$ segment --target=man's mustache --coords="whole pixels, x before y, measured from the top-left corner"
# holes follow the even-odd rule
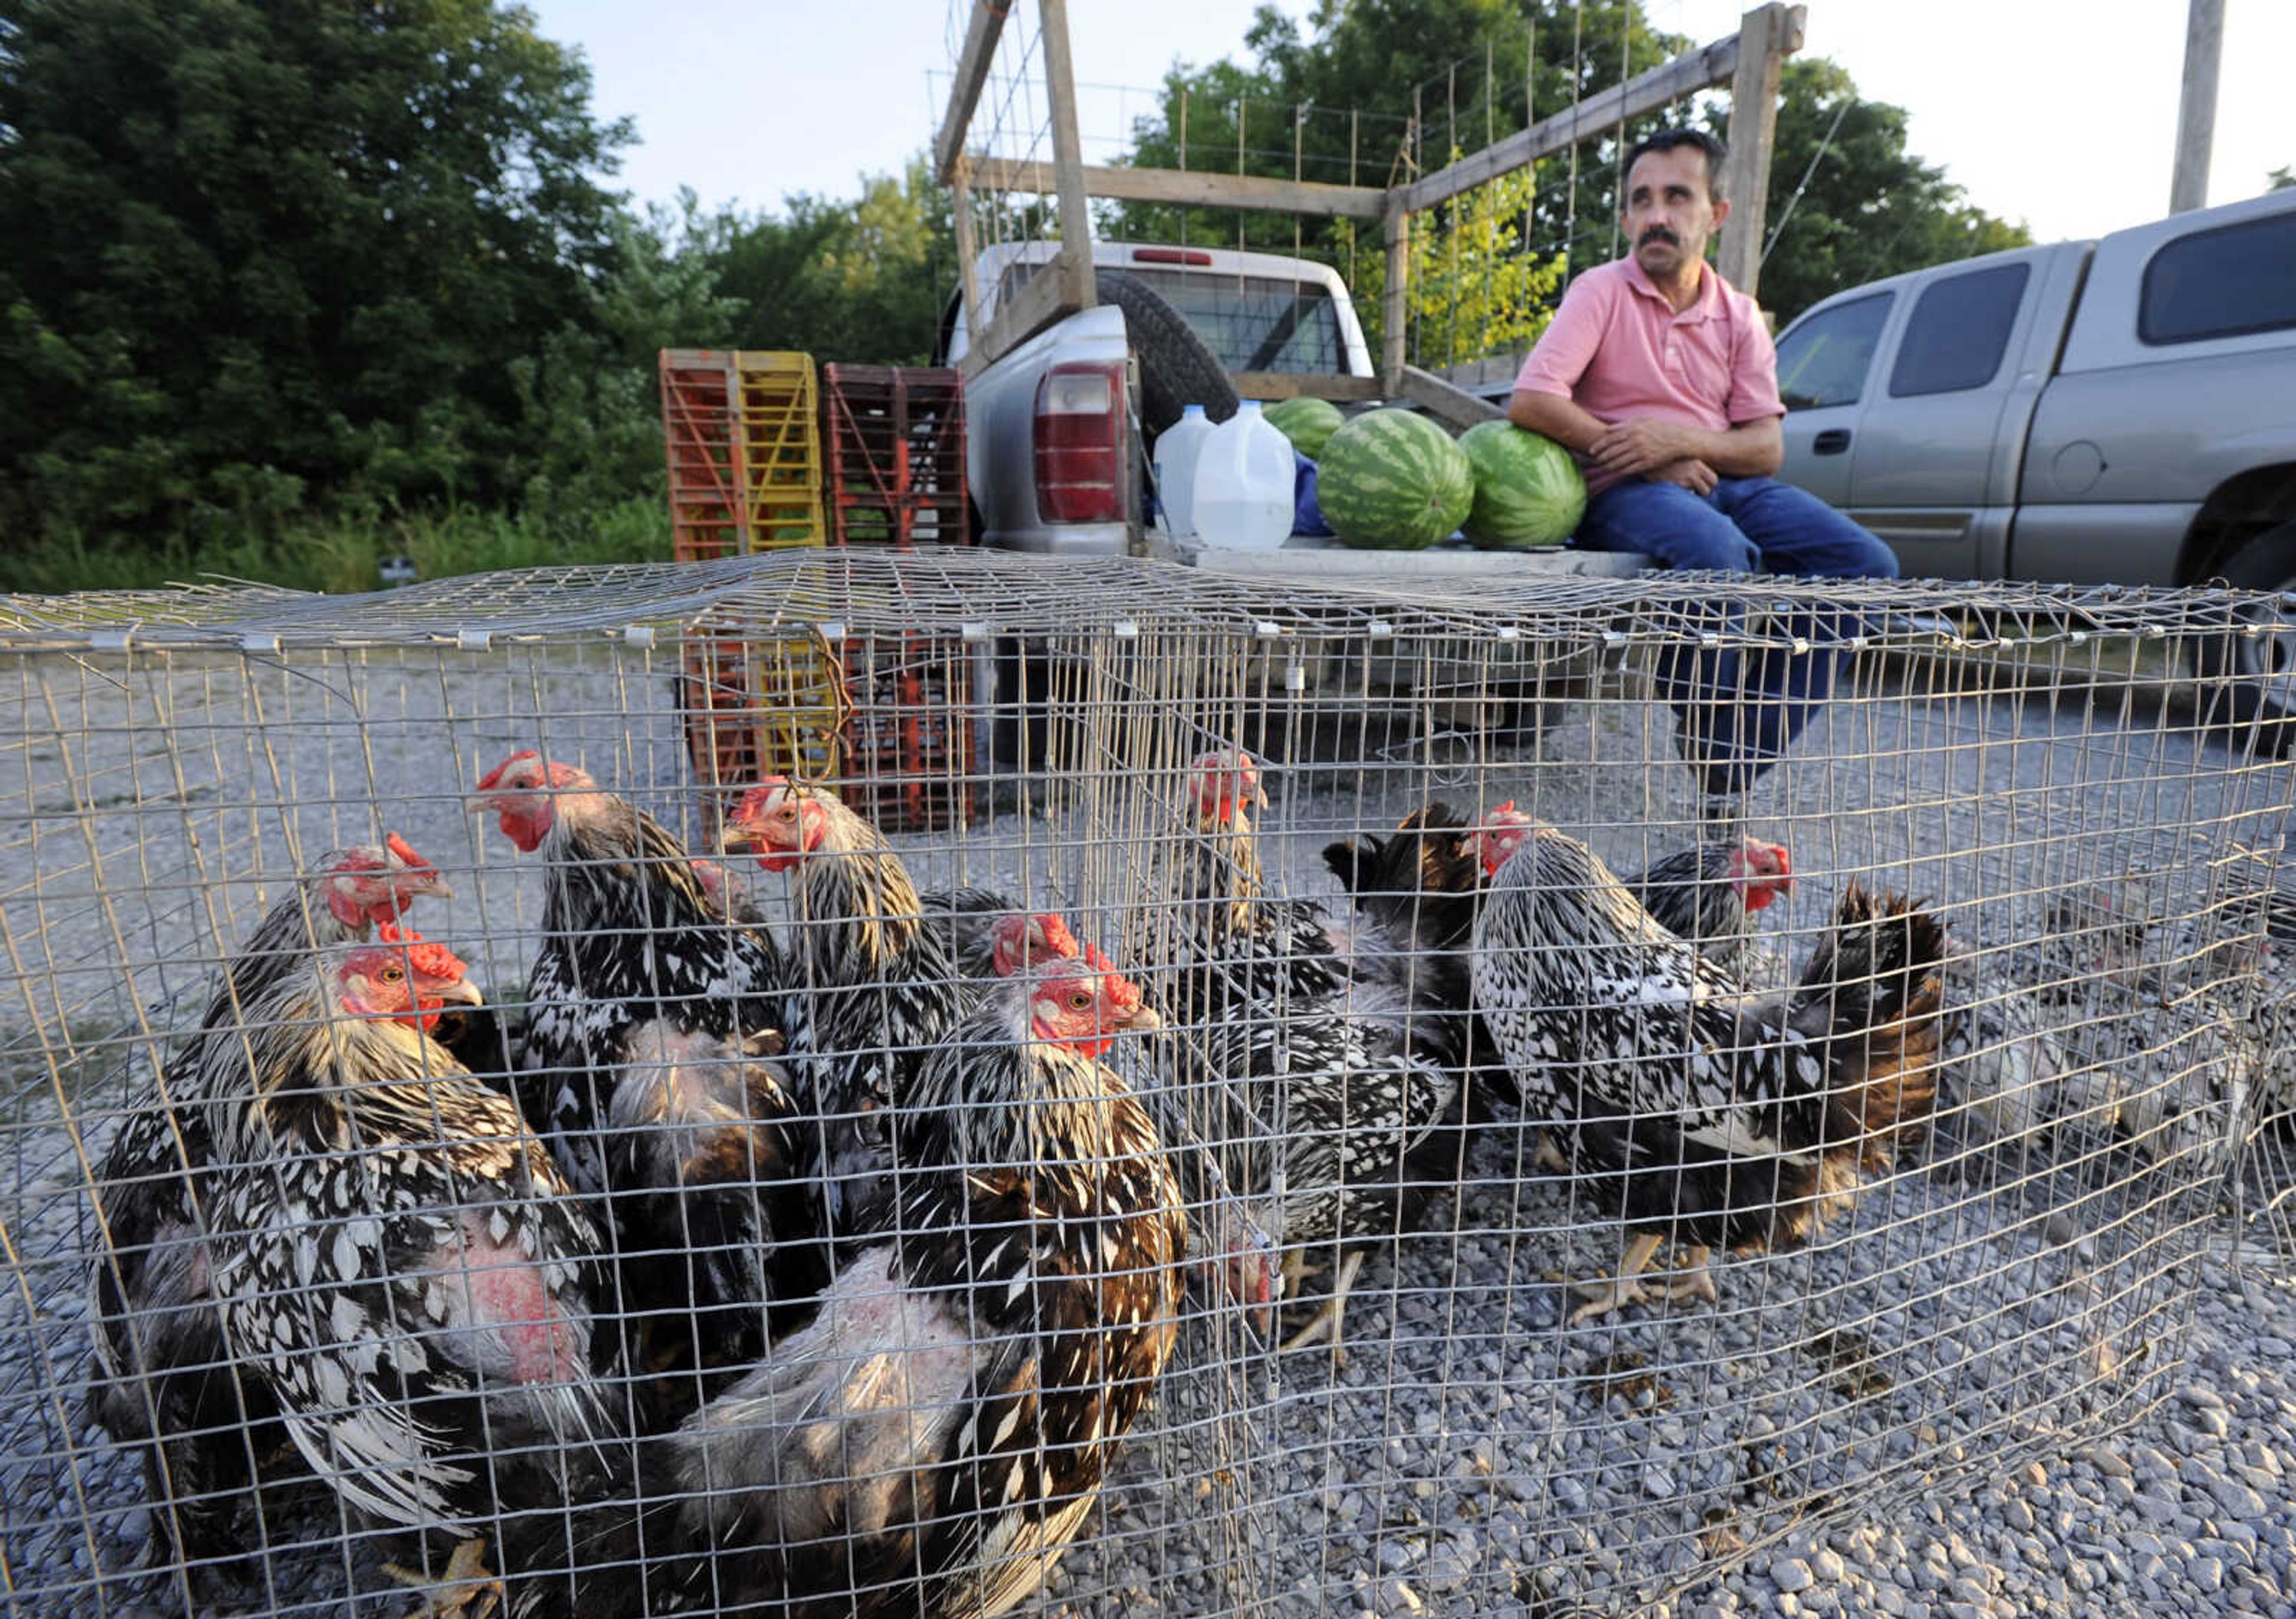
[[[1669,228],[1661,226],[1647,228],[1637,240],[1636,246],[1646,245],[1654,241],[1662,242],[1678,248],[1681,244],[1678,235]]]

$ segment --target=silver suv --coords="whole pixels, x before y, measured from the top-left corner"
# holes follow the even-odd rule
[[[2133,227],[2099,239],[2003,252],[1883,280],[1838,294],[1808,309],[1777,340],[1780,389],[1787,405],[1784,477],[1844,510],[1890,544],[1909,577],[2180,586],[2213,579],[2284,595],[2260,619],[2265,634],[2210,643],[2202,659],[2237,678],[2238,719],[2296,719],[2296,189]]]

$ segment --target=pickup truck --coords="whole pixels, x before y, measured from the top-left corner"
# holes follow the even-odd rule
[[[1063,318],[983,366],[966,381],[968,482],[978,513],[980,544],[1064,555],[1125,554],[1142,534],[1139,494],[1148,444],[1191,403],[1204,403],[1218,418],[1232,414],[1236,393],[1229,373],[1281,373],[1370,378],[1374,369],[1344,282],[1332,267],[1297,258],[1223,250],[1101,242],[1093,250],[1101,304]],[[983,324],[1056,253],[1054,242],[996,244],[980,252],[974,266]],[[942,316],[939,363],[957,365],[972,347],[962,299],[953,295]]]
[[[1990,254],[1862,285],[1810,307],[1776,341],[1786,455],[1781,475],[1848,513],[1893,547],[1908,577],[2177,586],[2217,579],[2271,593],[2296,590],[2296,189],[2143,225],[2099,238]],[[2205,644],[2198,654],[2211,673],[2228,675],[2237,719],[2296,719],[2296,614],[2285,601],[2259,613],[2263,634]]]

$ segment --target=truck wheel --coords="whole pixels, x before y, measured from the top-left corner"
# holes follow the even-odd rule
[[[2251,614],[2252,620],[2264,625],[2262,634],[2231,634],[2202,640],[2194,650],[2202,677],[2210,683],[2202,701],[2203,719],[2212,727],[2228,728],[2230,742],[2252,744],[2259,752],[2278,756],[2296,743],[2296,614],[2284,608],[2280,612]],[[2233,555],[2218,571],[2226,582],[2241,588],[2283,594],[2296,593],[2296,521],[2290,521],[2261,532]]]
[[[1186,404],[1201,404],[1211,421],[1225,421],[1235,413],[1239,396],[1219,360],[1186,322],[1160,294],[1129,272],[1097,268],[1095,279],[1100,300],[1123,310],[1130,344],[1139,361],[1142,422],[1152,439],[1179,419]]]

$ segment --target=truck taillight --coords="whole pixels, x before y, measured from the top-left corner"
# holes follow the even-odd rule
[[[1118,361],[1069,363],[1052,367],[1040,381],[1035,406],[1035,471],[1040,518],[1046,522],[1103,522],[1124,521],[1126,511],[1125,366]]]

